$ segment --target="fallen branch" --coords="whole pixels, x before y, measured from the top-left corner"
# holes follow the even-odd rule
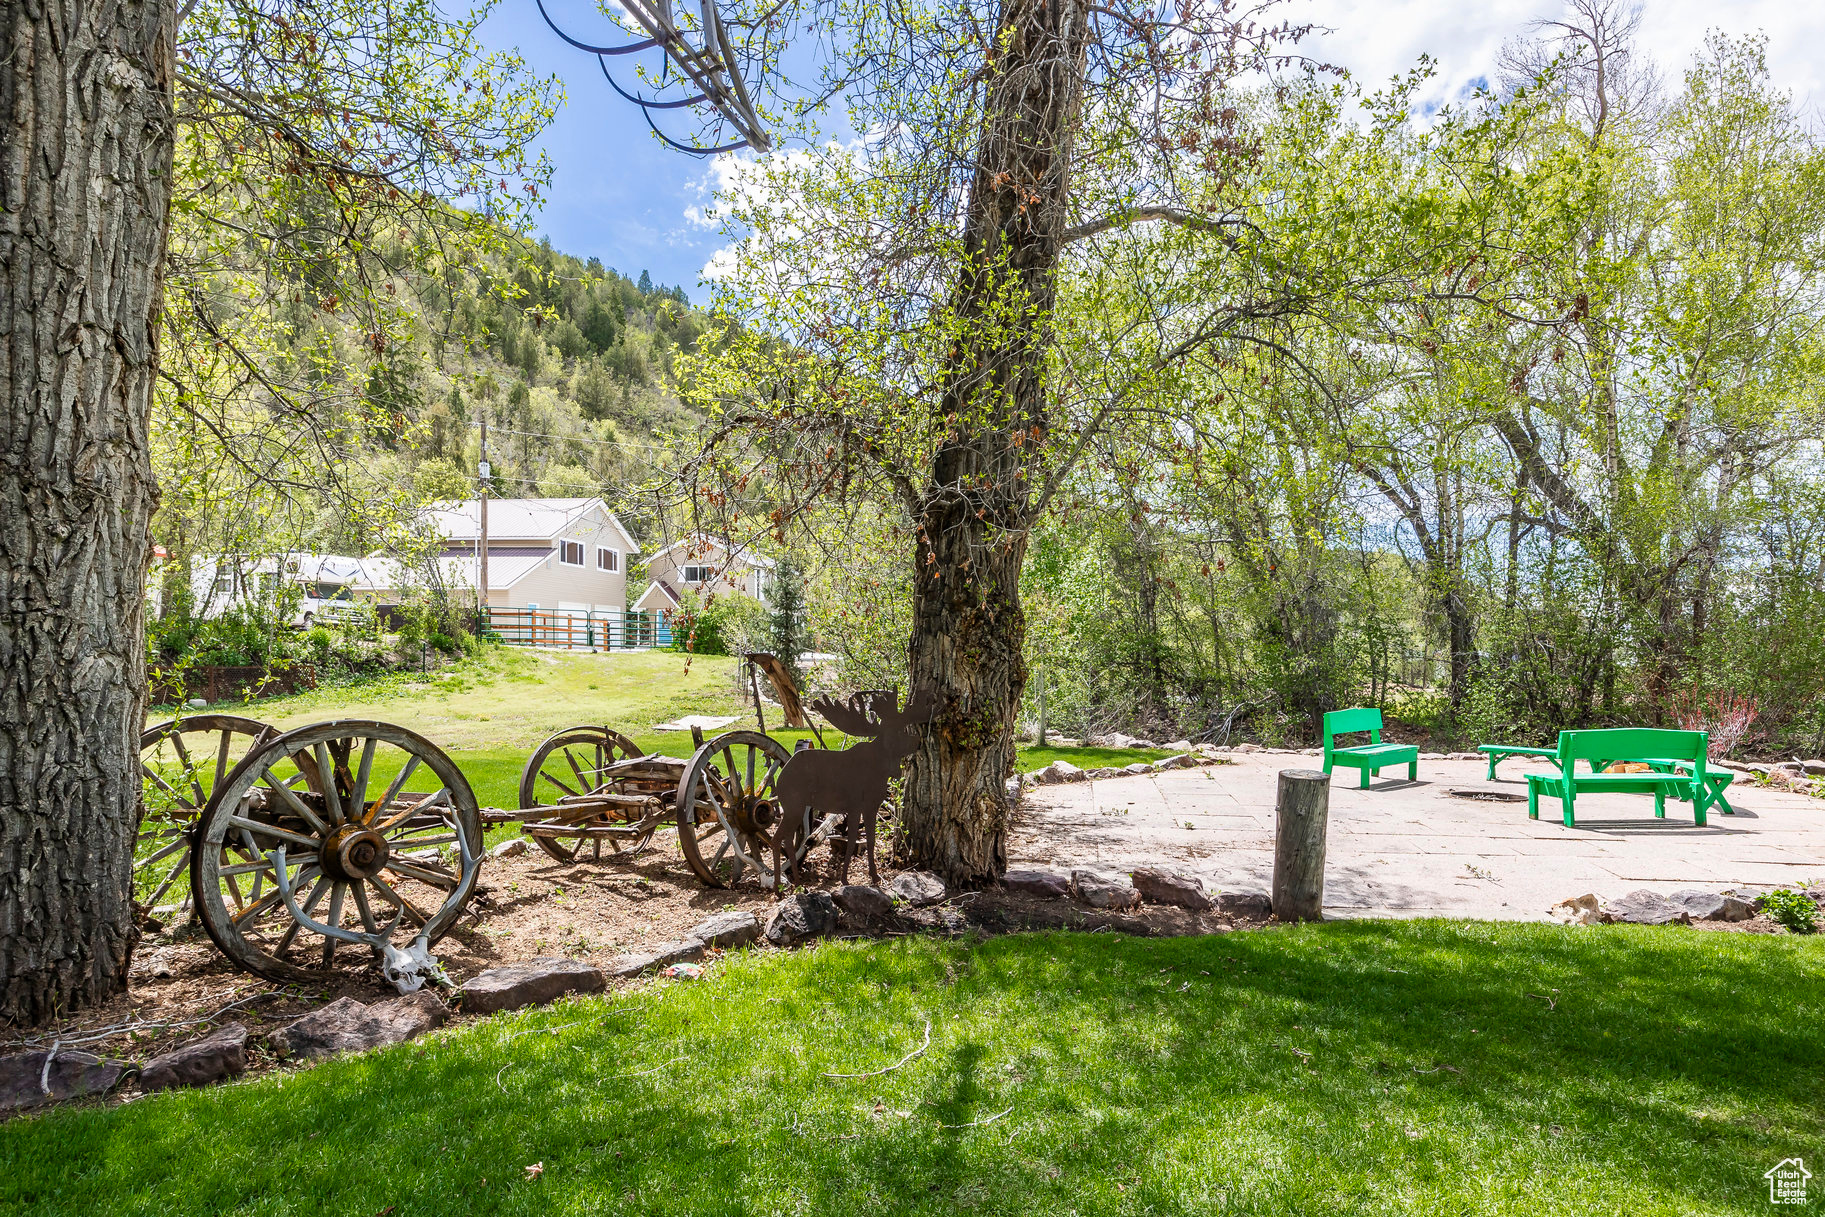
[[[879,1076],[896,1070],[924,1054],[929,1046],[931,1037],[931,1023],[927,1017],[924,1028],[924,1037],[920,1046],[892,1065],[878,1070],[862,1073],[845,1074],[825,1072],[823,1076],[834,1079],[853,1079]]]
[[[688,1057],[681,1056],[648,1069],[634,1072],[606,1075],[610,1077],[632,1077],[648,1075],[688,1059]]]
[[[554,1027],[536,1028],[516,1032],[505,1037],[501,1042],[503,1046],[515,1039],[525,1035],[546,1033],[551,1034],[580,1025],[578,1021]]]
[[[1556,1008],[1556,997],[1543,994],[1537,994],[1529,992],[1523,996],[1544,1000],[1548,1003],[1547,1008],[1550,1011]],[[1556,995],[1557,990],[1553,991]]]
[[[211,1013],[197,1018],[170,1022],[136,1022],[113,1025],[75,1038],[53,1038],[54,1045],[64,1047],[86,1044],[133,1032],[179,1028],[209,1022],[234,1009],[262,999],[287,995],[276,991],[269,991],[236,1001]],[[0,1047],[36,1047],[43,1043],[42,1036],[7,1042]]]
[[[1010,1113],[1014,1108],[1010,1107],[987,1118],[960,1124],[939,1124],[938,1127],[942,1129],[953,1129],[986,1125],[991,1124]]]

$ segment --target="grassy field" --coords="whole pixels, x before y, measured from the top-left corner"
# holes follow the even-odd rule
[[[1788,1156],[1818,1157],[1825,1141],[1825,944],[1816,939],[1643,929],[1437,922],[1356,922],[1167,941],[1092,935],[1017,936],[975,944],[909,939],[722,961],[705,979],[504,1017],[377,1053],[229,1088],[151,1097],[115,1110],[68,1111],[0,1127],[0,1208],[17,1213],[140,1214],[1061,1214],[1762,1214],[1768,1201],[1761,1173]],[[929,1019],[930,1047],[895,1071],[847,1080],[826,1075],[884,1070],[919,1046]]]
[[[245,704],[225,704],[209,707],[290,728],[334,718],[378,719],[413,729],[448,751],[463,769],[483,806],[516,808],[519,774],[528,756],[542,740],[562,728],[583,723],[608,725],[630,736],[643,751],[687,758],[693,749],[689,732],[655,732],[653,726],[686,715],[741,716],[735,726],[754,726],[752,711],[739,703],[736,659],[710,656],[687,657],[675,652],[562,653],[500,648],[426,676],[396,675],[354,686],[332,688]],[[1020,749],[1020,769],[1028,772],[1061,758],[1086,768],[1159,758],[1161,751],[1057,747]],[[772,731],[790,748],[804,732]],[[167,707],[153,719],[171,716]]]

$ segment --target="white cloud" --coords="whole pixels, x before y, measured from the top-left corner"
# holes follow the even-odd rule
[[[1567,9],[1559,0],[1485,0],[1470,5],[1458,0],[1293,0],[1273,12],[1280,19],[1329,27],[1333,32],[1307,40],[1307,52],[1349,70],[1364,87],[1373,90],[1393,76],[1411,69],[1423,53],[1437,60],[1438,74],[1423,101],[1442,103],[1458,100],[1476,80],[1493,76],[1501,45],[1511,38],[1526,35],[1531,21],[1561,16]],[[1776,85],[1791,92],[1798,106],[1815,114],[1825,101],[1825,59],[1818,50],[1825,41],[1825,5],[1807,0],[1646,0],[1637,36],[1640,51],[1658,63],[1669,85],[1675,86],[1710,29],[1738,36],[1764,31],[1769,37],[1769,66]]]

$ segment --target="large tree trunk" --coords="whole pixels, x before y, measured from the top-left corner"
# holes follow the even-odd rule
[[[175,15],[162,0],[9,0],[0,23],[0,125],[6,148],[0,171],[0,683],[0,1018],[38,1022],[124,991],[133,940],[131,869],[140,798],[138,746],[145,705],[143,617],[149,518],[155,498],[147,440],[173,152],[172,99]]]
[[[1027,471],[1049,428],[1043,371],[1070,183],[1072,142],[1082,105],[1089,31],[1087,0],[1003,0],[965,226],[965,262],[955,293],[956,341],[937,411],[949,435],[936,453],[918,524],[915,611],[909,649],[910,679],[939,693],[939,714],[908,774],[905,802],[905,838],[913,861],[959,886],[989,883],[1006,868],[1007,778],[1014,770],[1014,723],[1026,677],[1023,655],[1025,624],[1018,590],[1032,503]]]

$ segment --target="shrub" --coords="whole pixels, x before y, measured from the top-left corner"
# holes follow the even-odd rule
[[[704,601],[694,593],[688,593],[674,616],[672,649],[707,655],[728,655],[754,635],[765,613],[764,607],[755,599],[739,593],[719,593]]]
[[[1778,889],[1766,894],[1761,901],[1762,912],[1795,934],[1810,934],[1817,930],[1818,907],[1812,899],[1805,894],[1786,889]]]

